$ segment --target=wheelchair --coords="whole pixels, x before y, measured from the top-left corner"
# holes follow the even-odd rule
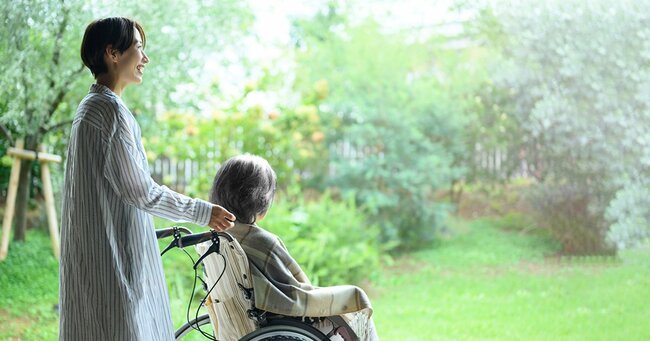
[[[325,318],[305,318],[277,315],[257,309],[254,305],[254,294],[248,259],[238,241],[226,232],[208,232],[192,234],[188,228],[174,226],[156,231],[158,239],[173,235],[174,239],[160,255],[175,247],[182,248],[194,246],[200,256],[194,265],[195,271],[198,266],[202,266],[205,279],[204,288],[207,293],[202,303],[209,313],[192,319],[175,331],[175,340],[180,340],[196,329],[208,339],[226,341],[234,340],[247,341],[329,341],[331,337],[325,334],[324,328],[330,329],[329,335],[335,330],[334,325]],[[200,329],[212,325],[213,334],[211,335]]]

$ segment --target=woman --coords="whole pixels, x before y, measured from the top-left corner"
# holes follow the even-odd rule
[[[290,254],[279,237],[259,227],[256,223],[264,218],[270,208],[276,188],[276,175],[267,161],[260,157],[249,155],[242,155],[231,158],[224,163],[216,174],[210,195],[210,202],[223,206],[237,217],[236,225],[228,231],[240,244],[248,259],[253,282],[254,302],[255,308],[274,314],[289,316],[326,317],[321,323],[314,326],[334,338],[337,333],[345,340],[378,340],[372,318],[372,308],[369,300],[363,289],[350,285],[341,285],[329,287],[316,287],[311,284],[307,276]],[[231,328],[226,323],[219,328]],[[235,331],[224,333],[236,335]]]
[[[81,57],[96,79],[88,94],[81,102],[74,117],[68,151],[63,197],[60,276],[60,340],[174,340],[173,329],[169,308],[169,300],[151,214],[175,221],[185,221],[208,226],[219,231],[232,227],[235,217],[223,208],[198,199],[189,198],[157,184],[151,179],[138,124],[120,97],[127,85],[142,83],[145,66],[150,61],[144,50],[146,39],[141,24],[126,18],[115,17],[94,21],[86,28],[81,47]]]

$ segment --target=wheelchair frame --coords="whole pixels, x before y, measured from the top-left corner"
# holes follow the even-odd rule
[[[240,341],[325,341],[330,340],[327,336],[311,325],[298,321],[294,318],[288,317],[266,319],[263,312],[254,308],[248,311],[250,318],[255,322],[257,329],[241,338]],[[188,228],[179,226],[172,227],[156,230],[156,237],[160,239],[172,236],[174,240],[161,252],[161,256],[172,248],[183,248],[212,240],[212,245],[205,254],[201,255],[194,266],[195,270],[210,253],[219,253],[219,238],[223,238],[233,242],[233,238],[229,233],[211,231],[193,234]],[[181,340],[194,330],[200,330],[201,327],[212,323],[209,314],[204,314],[185,323],[175,331],[175,340]],[[205,292],[209,295],[208,288],[204,287]],[[214,334],[211,339],[217,340]]]

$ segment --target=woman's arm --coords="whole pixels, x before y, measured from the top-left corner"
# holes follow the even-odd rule
[[[137,146],[132,128],[125,122],[118,120],[116,122],[117,126],[112,136],[108,139],[105,153],[104,176],[118,195],[127,203],[154,215],[174,221],[186,221],[205,226],[210,222],[212,207],[211,203],[198,199],[193,199],[173,191],[165,186],[158,185],[151,177],[149,173],[144,167]]]

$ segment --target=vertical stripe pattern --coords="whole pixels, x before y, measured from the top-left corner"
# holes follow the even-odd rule
[[[169,299],[151,214],[175,221],[187,221],[206,226],[210,218],[211,206],[208,202],[184,196],[154,182],[151,178],[141,138],[141,131],[135,119],[119,97],[105,86],[94,84],[79,106],[73,122],[66,163],[61,226],[60,298],[60,340],[173,340],[173,329],[169,308]]]
[[[217,331],[217,339],[221,341],[235,341],[256,329],[254,321],[248,317],[247,311],[253,307],[253,302],[245,297],[240,285],[245,288],[252,289],[251,277],[249,269],[248,260],[244,251],[236,240],[229,241],[223,237],[219,237],[221,241],[221,254],[225,257],[223,258],[216,254],[212,254],[206,257],[203,262],[205,269],[205,279],[209,289],[214,285],[216,285],[211,293],[212,305],[208,307],[213,325]],[[209,241],[194,246],[201,256],[208,250],[213,242]],[[223,276],[217,281],[223,270]]]

